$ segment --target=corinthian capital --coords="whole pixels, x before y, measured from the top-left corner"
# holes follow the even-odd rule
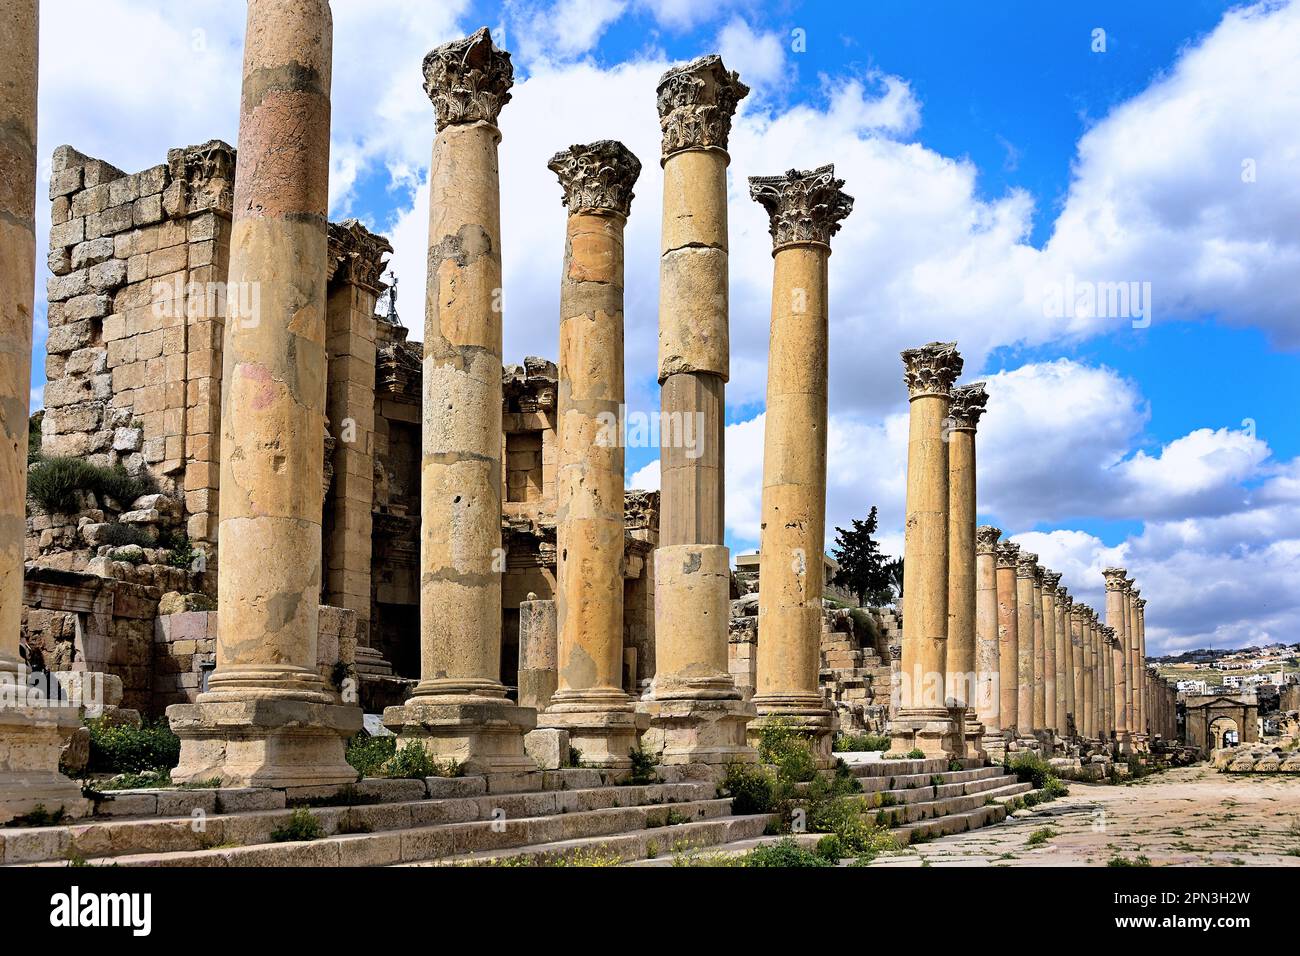
[[[1105,589],[1108,591],[1123,591],[1125,588],[1125,579],[1127,572],[1124,568],[1111,567],[1103,570],[1103,574],[1105,581]]]
[[[749,92],[749,87],[741,82],[737,73],[726,69],[719,55],[710,54],[666,71],[660,79],[657,89],[657,103],[662,133],[662,155],[665,160],[675,152],[685,149],[716,148],[726,151],[734,112],[738,104]]]
[[[994,554],[998,547],[998,540],[1001,535],[1001,530],[993,526],[983,525],[976,528],[976,553],[986,555]]]
[[[1069,595],[1067,587],[1058,587],[1056,592],[1057,604],[1063,607],[1066,611],[1070,610],[1073,604],[1073,598]]]
[[[1017,577],[1024,579],[1035,579],[1041,570],[1037,565],[1038,555],[1027,551],[1022,551],[1017,558]]]
[[[803,171],[792,169],[779,176],[757,176],[749,178],[750,196],[765,208],[769,216],[769,230],[775,250],[788,244],[810,242],[829,246],[831,237],[840,229],[839,223],[852,211],[853,199],[841,190],[845,181],[834,178],[834,165],[830,164],[811,170]]]
[[[1020,548],[1018,544],[1008,541],[1002,541],[996,549],[996,567],[1004,569],[1017,569]]]
[[[1055,591],[1063,574],[1044,569],[1042,574],[1044,589],[1048,591]]]
[[[426,55],[423,62],[424,88],[435,108],[437,132],[452,124],[467,124],[481,121],[496,125],[501,108],[511,99],[510,88],[513,83],[513,70],[509,53],[495,47],[488,30],[485,26],[468,37],[436,47]]]
[[[901,355],[905,368],[904,379],[908,389],[910,398],[932,395],[949,396],[953,385],[960,374],[964,363],[956,348],[956,343],[933,342],[921,347],[904,350]]]
[[[329,223],[328,232],[329,267],[330,278],[352,283],[365,288],[377,295],[387,287],[381,280],[387,263],[383,256],[392,255],[393,249],[385,237],[371,232],[356,219],[347,219],[340,223]]]
[[[1139,598],[1135,603],[1137,608],[1140,612],[1144,610],[1147,600],[1143,598]]]
[[[564,190],[563,202],[571,214],[583,211],[613,212],[626,217],[629,213],[635,184],[641,171],[640,161],[620,141],[602,140],[590,144],[576,145],[554,155],[547,166],[556,173]]]
[[[951,429],[975,431],[981,417],[985,412],[988,396],[985,383],[979,382],[952,388],[949,415],[952,422]]]

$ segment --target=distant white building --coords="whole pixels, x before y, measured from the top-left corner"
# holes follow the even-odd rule
[[[1193,679],[1185,679],[1177,682],[1176,686],[1179,693],[1197,695],[1204,695],[1208,694],[1209,687],[1205,680]]]

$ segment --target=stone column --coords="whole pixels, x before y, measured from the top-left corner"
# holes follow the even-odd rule
[[[1106,740],[1115,741],[1117,734],[1115,648],[1117,640],[1114,630],[1108,625],[1103,625],[1102,631],[1103,639],[1102,649],[1104,676],[1104,700],[1103,735]]]
[[[724,389],[729,376],[727,191],[728,141],[733,113],[749,89],[713,54],[665,72],[657,88],[664,182],[660,272],[659,371],[662,416],[660,545],[655,554],[656,674],[640,708],[652,719],[643,743],[665,763],[726,763],[756,759],[745,738],[746,723],[756,714],[730,676],[728,658],[730,555],[724,543]]]
[[[344,759],[344,742],[362,726],[360,708],[342,705],[316,669],[321,586],[323,454],[326,383],[325,330],[332,21],[328,0],[250,0],[248,7],[228,286],[257,290],[250,314],[229,314],[225,321],[221,437],[217,668],[196,704],[168,707],[168,717],[182,744],[175,782],[215,778],[236,786],[292,786],[351,782],[357,775]]]
[[[1023,551],[1018,555],[1016,573],[1018,616],[1018,655],[1017,659],[1018,709],[1018,731],[1021,738],[1033,737],[1036,728],[1034,707],[1035,691],[1035,605],[1034,584],[1037,571],[1037,554]]]
[[[1126,624],[1129,636],[1128,649],[1128,662],[1131,685],[1129,692],[1129,709],[1131,730],[1134,736],[1137,749],[1146,750],[1147,728],[1145,722],[1145,697],[1146,669],[1139,643],[1136,602],[1139,598],[1140,590],[1133,586],[1134,582],[1130,578],[1126,614]]]
[[[58,772],[61,744],[80,723],[77,707],[55,706],[27,693],[25,668],[19,652],[24,566],[26,476],[35,265],[35,215],[38,58],[38,0],[14,0],[0,14],[0,57],[5,77],[0,86],[0,825],[41,805],[52,812],[62,808],[69,816],[82,816],[88,808],[78,785]]]
[[[1006,737],[1015,738],[1019,725],[1019,625],[1017,585],[1017,568],[1019,556],[1019,546],[1009,541],[1002,541],[995,552],[997,599],[998,662],[998,691],[1001,729]]]
[[[1094,702],[1095,652],[1091,607],[1076,605],[1076,618],[1079,628],[1081,663],[1079,670],[1079,680],[1076,685],[1082,691],[1079,697],[1081,717],[1080,733],[1086,740],[1096,737]]]
[[[485,27],[469,37],[436,47],[424,59],[425,90],[435,107],[436,127],[430,173],[430,217],[424,348],[421,549],[421,680],[406,705],[385,710],[384,721],[404,742],[419,740],[439,759],[456,759],[473,772],[508,772],[534,769],[523,748],[523,734],[535,726],[535,711],[508,702],[500,677],[503,551],[501,547],[502,363],[501,264],[497,118],[510,97],[513,74],[509,54],[495,47]]]
[[[1145,599],[1136,596],[1133,604],[1138,658],[1142,672],[1143,699],[1139,713],[1139,723],[1146,735],[1158,732],[1158,722],[1150,712],[1150,707],[1153,696],[1152,692],[1153,676],[1148,667],[1146,654],[1144,616]],[[1134,591],[1135,596],[1140,592]]]
[[[1073,736],[1080,738],[1084,737],[1083,722],[1083,666],[1082,623],[1083,609],[1081,605],[1076,605],[1072,596],[1066,594],[1064,598],[1066,658],[1067,674],[1066,682],[1067,692],[1066,701],[1070,724],[1073,728]]]
[[[1040,599],[1043,620],[1042,645],[1043,678],[1044,727],[1054,735],[1060,734],[1056,702],[1058,694],[1057,667],[1056,591],[1061,575],[1043,568],[1041,576],[1042,584]],[[1038,653],[1036,648],[1036,671],[1038,664]]]
[[[1003,714],[1001,709],[999,607],[997,580],[997,554],[1000,529],[986,525],[976,528],[975,545],[975,619],[976,641],[975,666],[976,675],[975,692],[976,717],[983,726],[986,740],[1001,739]]]
[[[948,708],[944,684],[948,622],[949,524],[948,449],[943,426],[948,416],[951,389],[964,364],[953,343],[935,343],[902,352],[910,403],[905,535],[904,590],[907,608],[904,614],[900,709],[891,726],[891,752],[902,753],[918,748],[935,757],[960,753],[964,745]]]
[[[531,591],[519,607],[519,644],[518,699],[520,705],[540,712],[547,707],[558,685],[557,638],[557,614],[555,601],[539,599]]]
[[[1032,719],[1034,731],[1038,733],[1047,730],[1046,697],[1046,640],[1043,593],[1045,568],[1041,566],[1035,566],[1032,582],[1032,598],[1031,602],[1033,651],[1033,704]]]
[[[1116,739],[1122,753],[1128,753],[1131,747],[1129,715],[1128,678],[1128,641],[1127,624],[1128,602],[1127,594],[1128,586],[1125,569],[1112,567],[1104,570],[1107,603],[1106,612],[1107,624],[1114,632],[1115,642],[1112,647],[1113,667],[1113,726],[1116,733]]]
[[[831,238],[852,208],[852,199],[842,192],[843,181],[835,178],[832,165],[809,171],[791,170],[782,176],[750,177],[750,195],[767,210],[773,242],[774,272],[765,424],[758,624],[759,635],[755,703],[760,718],[750,727],[754,735],[772,718],[791,722],[814,743],[814,752],[830,763],[833,719],[818,682],[823,611],[828,363],[828,262]]]
[[[975,561],[976,539],[976,430],[988,399],[984,383],[980,382],[952,389],[946,434],[948,447],[949,491],[949,532],[947,694],[953,705],[965,708],[964,731],[966,749],[971,757],[985,757],[980,741],[985,729],[977,720],[975,699],[977,679],[976,654],[976,579]]]
[[[1070,737],[1074,736],[1070,729],[1073,719],[1072,699],[1073,695],[1072,681],[1070,620],[1072,600],[1066,588],[1058,585],[1056,593],[1055,612],[1056,662],[1056,688],[1057,730],[1060,737]]]
[[[561,284],[558,409],[557,528],[558,687],[538,725],[568,730],[570,742],[582,751],[584,762],[603,769],[631,767],[630,753],[638,744],[638,717],[633,700],[623,691],[624,531],[624,447],[619,428],[624,397],[624,246],[624,230],[641,164],[622,143],[607,140],[572,147],[554,156],[547,166],[559,176],[569,214]]]

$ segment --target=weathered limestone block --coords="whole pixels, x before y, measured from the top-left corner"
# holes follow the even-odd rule
[[[568,731],[558,728],[539,728],[524,735],[524,745],[526,753],[537,765],[539,770],[555,770],[568,766],[570,742]]]

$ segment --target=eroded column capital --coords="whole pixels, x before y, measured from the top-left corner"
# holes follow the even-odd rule
[[[1042,574],[1043,578],[1043,586],[1046,591],[1056,591],[1062,574],[1060,573],[1044,569]]]
[[[1037,554],[1025,551],[1021,551],[1017,558],[1016,571],[1017,569],[1017,578],[1034,580],[1040,572],[1037,562],[1038,558]]]
[[[843,180],[835,178],[833,163],[811,170],[790,169],[782,175],[749,177],[750,196],[764,207],[769,216],[769,232],[773,240],[774,252],[787,244],[816,243],[829,246],[831,237],[841,228],[839,224],[852,211],[854,199],[842,191]]]
[[[1121,591],[1126,589],[1125,581],[1127,570],[1123,568],[1111,567],[1103,570],[1103,576],[1105,580],[1105,589],[1108,591]]]
[[[1002,534],[1001,530],[993,526],[983,525],[976,528],[976,553],[985,555],[997,553],[998,548],[998,540]]]
[[[980,419],[985,412],[988,396],[984,381],[952,388],[949,414],[952,430],[976,431]]]
[[[1020,546],[1010,541],[1003,541],[996,547],[996,567],[1004,569],[1016,569],[1018,565]]]
[[[580,212],[597,212],[616,213],[627,218],[634,194],[633,189],[641,170],[641,162],[621,141],[601,140],[588,144],[578,144],[555,154],[547,164],[549,169],[556,173],[564,190],[562,201],[571,215]]]
[[[494,47],[488,28],[483,27],[468,37],[435,47],[423,60],[424,88],[434,106],[436,115],[436,130],[440,132],[449,125],[482,122],[496,125],[500,110],[511,98],[510,89],[513,84],[513,69],[509,53]]]
[[[1139,612],[1143,612],[1148,599],[1140,598],[1136,600],[1135,604]]]
[[[1071,610],[1073,606],[1074,600],[1069,594],[1068,589],[1064,587],[1058,587],[1056,592],[1058,605],[1062,606],[1067,612]]]
[[[956,343],[933,342],[920,347],[904,350],[901,354],[905,369],[904,379],[911,399],[929,395],[950,396],[953,385],[961,373],[964,363],[956,348]]]
[[[718,54],[709,54],[668,70],[662,76],[657,87],[657,102],[662,134],[662,158],[666,159],[675,152],[687,149],[727,149],[733,115],[739,102],[749,93],[749,87],[741,81],[736,71],[728,71]]]
[[[385,237],[371,232],[356,219],[347,219],[340,223],[330,223],[328,235],[329,241],[328,274],[330,279],[339,279],[365,288],[378,295],[387,287],[381,280],[387,263],[384,257],[393,253],[392,246]]]

